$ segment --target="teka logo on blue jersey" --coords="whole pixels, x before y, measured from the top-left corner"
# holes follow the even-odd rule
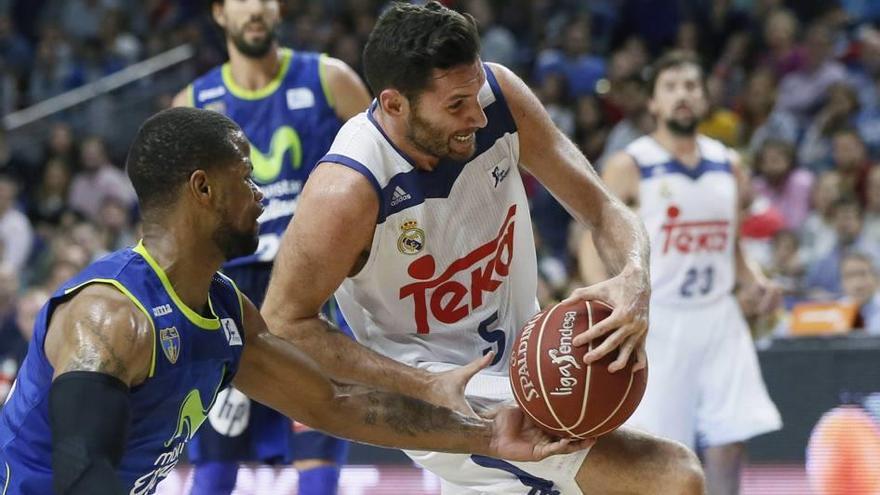
[[[242,346],[242,340],[239,332],[237,326],[232,318],[222,318],[221,322],[227,341],[230,346]]]
[[[155,317],[159,317],[170,314],[172,311],[170,304],[165,304],[151,308]]]
[[[180,337],[176,327],[171,327],[169,328],[160,329],[159,333],[160,341],[164,354],[171,364],[175,364],[179,356],[180,344]]]

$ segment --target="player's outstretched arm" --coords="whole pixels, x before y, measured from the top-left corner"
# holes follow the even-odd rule
[[[322,163],[313,171],[298,200],[297,212],[282,239],[271,279],[261,311],[271,331],[278,336],[290,341],[316,361],[331,378],[339,382],[367,384],[380,389],[423,398],[431,403],[443,405],[462,412],[470,411],[463,394],[466,377],[456,372],[434,374],[411,367],[384,356],[356,342],[320,316],[321,308],[348,275],[356,273],[364,262],[371,246],[379,205],[375,190],[361,174],[338,164]]]
[[[649,241],[645,230],[638,217],[608,190],[582,153],[554,124],[540,102],[523,81],[509,70],[497,64],[489,64],[496,76],[507,101],[518,130],[521,163],[560,201],[575,218],[592,230],[597,250],[613,278],[605,282],[575,291],[568,300],[597,299],[610,303],[615,309],[609,317],[574,339],[575,345],[583,345],[599,335],[609,335],[601,345],[585,355],[585,362],[591,363],[616,348],[620,349],[619,357],[608,367],[612,372],[623,368],[634,351],[638,355],[640,368],[646,364],[643,342],[647,331],[650,291],[649,268]]]
[[[55,371],[49,397],[49,411],[52,434],[52,467],[55,493],[68,495],[81,494],[119,494],[125,491],[115,471],[123,455],[130,418],[129,388],[144,381],[148,376],[153,357],[153,335],[148,318],[123,294],[110,285],[94,284],[86,287],[54,311],[44,345],[46,354]]]
[[[583,448],[588,444],[551,439],[526,419],[517,407],[505,407],[495,411],[489,419],[466,415],[401,394],[379,391],[371,387],[333,383],[307,355],[292,344],[269,333],[260,315],[251,302],[245,301],[245,345],[239,369],[234,381],[235,386],[250,397],[308,425],[335,435],[366,443],[390,447],[451,452],[474,453],[513,460],[539,460],[549,455],[570,452]],[[468,367],[469,374],[473,375],[491,362],[492,354]]]

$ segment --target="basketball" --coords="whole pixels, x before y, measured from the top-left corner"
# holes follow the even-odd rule
[[[536,424],[553,436],[580,439],[599,436],[613,431],[628,419],[637,407],[644,393],[647,381],[647,369],[632,371],[636,359],[634,354],[626,367],[614,373],[608,372],[608,367],[618,355],[617,349],[589,366],[584,364],[582,356],[602,343],[603,338],[596,339],[585,346],[575,347],[572,343],[573,338],[609,316],[613,308],[599,301],[580,301],[564,305],[560,303],[535,315],[525,325],[517,337],[510,361],[510,379],[517,403]]]

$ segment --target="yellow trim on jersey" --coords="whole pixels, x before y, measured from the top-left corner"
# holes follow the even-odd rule
[[[319,77],[322,89],[326,100],[328,104],[331,108],[335,108],[335,104],[332,92],[329,86],[329,82],[327,78],[325,65],[325,61],[329,58],[327,54],[322,53],[319,58]]]
[[[230,63],[226,62],[221,69],[222,80],[227,89],[236,97],[247,100],[254,100],[264,98],[271,95],[277,90],[287,73],[292,59],[293,51],[282,47],[279,51],[281,55],[281,65],[277,75],[265,86],[256,90],[249,90],[241,87],[236,84],[232,76]]]
[[[208,305],[213,318],[207,318],[199,314],[190,308],[179,298],[166,274],[146,249],[143,245],[142,239],[132,250],[141,255],[147,262],[160,280],[167,293],[178,308],[194,325],[205,330],[216,330],[220,328],[220,322],[213,308],[210,297],[208,299]]]
[[[219,275],[230,283],[234,289],[238,297],[239,304],[240,308],[240,318],[243,326],[244,322],[243,303],[242,293],[235,282],[231,278],[220,272],[216,272]]]
[[[186,88],[187,102],[187,106],[191,107],[195,107],[195,102],[194,87],[192,83],[189,83]]]
[[[87,285],[94,283],[101,283],[111,285],[121,292],[133,302],[139,310],[143,312],[150,324],[150,328],[153,333],[150,371],[147,378],[153,377],[155,372],[156,358],[156,332],[154,322],[150,314],[142,304],[121,282],[115,279],[95,278],[86,281],[80,284],[65,290],[65,296],[75,292]]]

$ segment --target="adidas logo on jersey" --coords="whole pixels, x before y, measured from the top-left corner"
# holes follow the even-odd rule
[[[390,206],[394,207],[404,201],[411,199],[411,195],[399,186],[396,186],[391,198]]]
[[[170,304],[165,304],[152,308],[152,310],[154,317],[158,317],[170,314],[172,311]]]

